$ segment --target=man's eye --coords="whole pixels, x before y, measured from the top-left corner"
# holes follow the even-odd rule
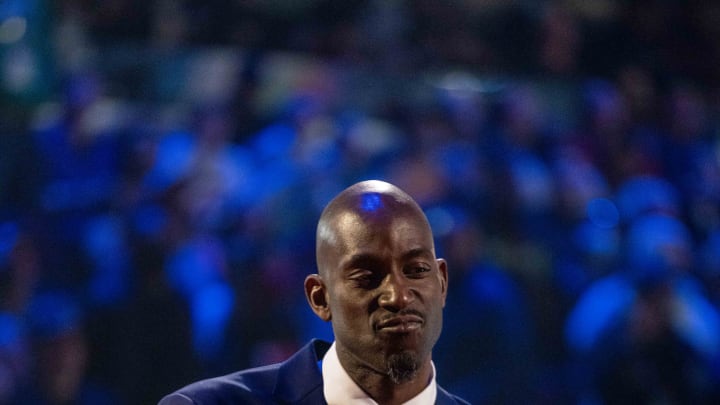
[[[430,271],[430,268],[426,266],[411,266],[406,272],[406,274],[411,275],[421,275]]]
[[[373,273],[367,272],[361,272],[363,273],[358,273],[351,276],[350,280],[358,285],[365,287],[370,285],[376,281]]]

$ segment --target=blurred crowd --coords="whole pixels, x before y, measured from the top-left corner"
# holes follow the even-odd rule
[[[719,105],[720,6],[707,2],[653,1],[564,1],[344,2],[162,1],[7,1],[0,3],[1,124],[0,132],[0,404],[146,404],[193,380],[284,359],[312,337],[332,339],[332,331],[308,309],[301,286],[305,275],[315,272],[314,233],[320,211],[333,195],[357,180],[377,178],[393,182],[415,197],[425,210],[435,234],[438,254],[448,260],[450,278],[444,330],[434,355],[441,385],[477,404],[720,404],[720,164]]]

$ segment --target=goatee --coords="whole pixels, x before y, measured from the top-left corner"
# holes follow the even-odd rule
[[[411,380],[417,376],[420,365],[416,355],[415,355],[410,352],[402,352],[400,353],[390,355],[387,361],[387,365],[388,375],[395,384],[401,384]]]

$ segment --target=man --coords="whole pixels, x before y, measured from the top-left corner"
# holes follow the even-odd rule
[[[448,277],[446,261],[435,257],[432,233],[425,215],[413,199],[394,185],[379,181],[364,181],[349,187],[333,199],[323,211],[317,227],[316,253],[319,272],[305,278],[305,293],[310,306],[317,316],[332,323],[335,341],[332,345],[315,339],[283,363],[242,371],[192,384],[164,398],[159,405],[193,404],[198,405],[241,403],[246,404],[468,404],[437,386],[431,351],[442,330],[442,313],[447,293]]]

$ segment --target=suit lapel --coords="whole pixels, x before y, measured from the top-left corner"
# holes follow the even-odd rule
[[[449,393],[439,386],[437,388],[436,405],[457,405],[460,403],[454,399]]]
[[[330,346],[329,343],[320,340],[314,339],[281,365],[278,372],[278,376],[274,392],[274,397],[283,403],[298,404],[325,404],[322,387],[322,376],[318,364]]]

